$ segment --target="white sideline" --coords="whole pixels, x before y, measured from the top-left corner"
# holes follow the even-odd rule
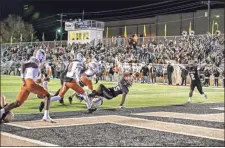
[[[211,109],[224,111],[224,107],[218,107],[216,108],[211,108]]]
[[[50,143],[43,142],[36,140],[31,139],[19,136],[4,132],[1,132],[1,136],[2,135],[10,137],[21,140],[33,143],[43,146],[50,146],[55,147],[59,145],[50,144]]]

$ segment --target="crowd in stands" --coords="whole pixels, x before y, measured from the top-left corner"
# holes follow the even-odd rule
[[[179,85],[186,85],[186,79],[188,75],[188,72],[180,67],[179,64],[187,64],[191,61],[195,61],[198,65],[205,64],[209,65],[201,69],[201,73],[204,77],[204,85],[209,86],[210,80],[209,82],[210,76],[213,76],[215,80],[215,86],[218,86],[218,79],[224,79],[224,39],[223,35],[217,34],[213,36],[209,34],[197,36],[192,35],[179,37],[179,40],[169,40],[165,38],[161,40],[155,39],[148,40],[147,44],[143,44],[143,38],[139,38],[139,42],[136,37],[130,37],[127,41],[127,46],[119,38],[111,44],[104,44],[99,42],[95,47],[88,43],[86,44],[75,44],[62,46],[58,45],[51,47],[47,44],[37,45],[34,44],[26,46],[18,44],[19,45],[10,45],[3,49],[1,53],[1,62],[2,74],[11,74],[12,71],[16,75],[20,75],[20,70],[21,62],[27,61],[34,53],[38,49],[44,49],[46,52],[46,60],[47,62],[46,67],[53,78],[59,78],[65,67],[66,61],[74,59],[76,53],[81,52],[86,58],[88,63],[90,61],[92,56],[98,54],[102,63],[102,72],[98,75],[99,79],[111,81],[118,79],[120,72],[127,71],[136,73],[137,79],[135,81],[145,83],[156,83],[156,78],[161,77],[164,83]]]

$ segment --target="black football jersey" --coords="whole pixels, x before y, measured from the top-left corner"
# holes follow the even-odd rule
[[[129,91],[128,88],[130,85],[127,80],[124,79],[119,82],[113,87],[112,88],[113,93],[114,97],[115,97],[121,94],[126,93],[126,95]]]
[[[196,67],[191,67],[189,70],[189,75],[192,81],[200,81],[200,79],[198,73],[197,67],[195,66]]]

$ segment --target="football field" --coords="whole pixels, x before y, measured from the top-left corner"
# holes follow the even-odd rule
[[[154,106],[163,106],[183,104],[187,103],[189,91],[189,86],[171,86],[163,85],[141,84],[133,84],[126,99],[125,106],[127,108],[143,107]],[[1,75],[1,92],[6,98],[8,103],[15,100],[20,90],[21,81],[20,77]],[[203,90],[208,96],[208,100],[204,99],[202,95],[200,95],[196,88],[193,95],[192,103],[209,103],[224,102],[224,88],[214,88],[203,88]],[[68,97],[70,95],[74,92],[70,89],[65,95],[64,99],[66,106],[61,105],[57,102],[53,102],[50,107],[51,112],[58,112],[80,110],[86,110],[86,105],[83,103],[79,103],[75,97],[72,105],[69,104]],[[38,113],[38,109],[39,105],[42,100],[37,98],[35,94],[30,94],[28,100],[19,108],[14,110],[15,113]],[[122,96],[118,96],[118,97],[111,100],[104,99],[103,105],[99,108],[101,109],[114,108],[118,108]],[[49,83],[49,92],[54,94],[60,87],[60,81],[56,79],[52,79]],[[114,86],[116,82],[102,82],[100,80],[98,84],[94,84],[94,89],[101,83],[108,87]]]
[[[68,101],[68,95],[72,93],[71,89],[66,95],[65,100],[66,106],[60,105],[57,101],[51,104],[50,116],[58,122],[56,123],[48,123],[40,120],[43,115],[38,111],[38,107],[41,100],[36,98],[32,93],[26,102],[19,108],[14,110],[15,116],[13,121],[1,125],[1,146],[69,146],[67,147],[99,146],[103,147],[106,146],[158,146],[162,147],[169,146],[171,147],[176,146],[195,146],[193,147],[202,146],[202,147],[211,146],[215,147],[225,146],[224,139],[224,88],[202,88],[208,95],[208,100],[204,99],[195,89],[193,99],[191,104],[186,104],[188,97],[189,87],[143,84],[133,84],[127,97],[124,109],[118,109],[121,96],[111,100],[105,100],[99,110],[91,114],[86,114],[86,104],[80,103],[75,99],[71,106]],[[1,76],[1,93],[6,96],[8,102],[14,101],[20,89],[21,81],[20,77],[8,76]],[[60,87],[59,80],[51,80],[49,87],[50,92],[53,93]],[[98,82],[108,86],[113,86],[114,82]]]

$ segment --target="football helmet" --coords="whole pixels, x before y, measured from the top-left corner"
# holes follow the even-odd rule
[[[78,53],[76,56],[76,60],[81,61],[79,62],[84,62],[85,58],[84,57],[81,53]]]
[[[45,60],[45,51],[43,49],[39,49],[37,52],[35,57],[41,62],[44,62]]]

